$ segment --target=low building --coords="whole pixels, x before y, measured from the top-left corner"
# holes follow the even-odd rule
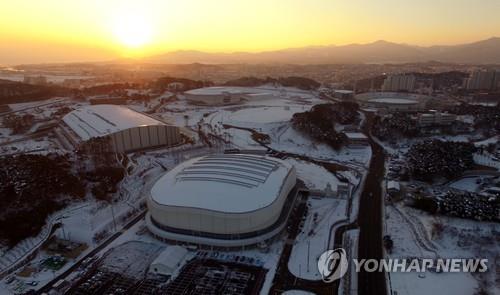
[[[47,83],[47,78],[44,76],[38,75],[40,76],[24,76],[24,78],[23,82],[28,84],[35,85],[46,85]]]
[[[358,132],[345,132],[345,134],[347,137],[348,141],[348,145],[353,146],[365,146],[369,145],[369,141],[367,136],[362,133]]]
[[[400,185],[398,181],[390,180],[388,181],[387,182],[387,192],[391,195],[396,195],[400,193]]]
[[[444,113],[436,111],[430,111],[432,112],[418,114],[416,118],[419,126],[445,125],[451,125],[456,119],[456,115],[447,113]]]
[[[179,128],[160,120],[139,112],[135,111],[123,106],[111,105],[91,105],[74,110],[64,116],[60,124],[59,132],[61,141],[69,143],[74,148],[94,147],[102,151],[129,152],[141,150],[156,147],[164,147],[173,146],[179,144],[182,140]]]
[[[169,246],[161,253],[158,256],[150,265],[149,272],[154,274],[166,276],[170,276],[179,268],[186,257],[189,251],[185,248],[176,245],[174,246]]]
[[[337,184],[337,197],[340,198],[344,199],[348,199],[350,195],[350,185],[349,183],[341,182]]]
[[[12,111],[12,109],[8,106],[10,105],[5,104],[4,105],[0,105],[0,113],[4,113]]]
[[[354,98],[354,91],[350,90],[334,90],[333,92],[333,96],[336,98],[344,100],[350,100]]]
[[[62,83],[60,84],[63,86],[69,88],[77,89],[81,88],[83,83],[84,79],[75,79],[71,78],[69,79],[64,79]]]
[[[184,88],[184,84],[180,82],[172,82],[167,85],[168,90],[173,92],[182,91]]]

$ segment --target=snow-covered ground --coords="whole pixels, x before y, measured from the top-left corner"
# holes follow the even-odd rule
[[[496,135],[498,136],[494,136],[481,141],[475,142],[475,145],[478,146],[493,144],[495,144],[499,142],[500,140],[500,136]]]
[[[4,145],[0,148],[0,154],[8,155],[12,154],[32,152],[40,152],[47,151],[45,152],[55,151],[59,148],[58,144],[53,140],[47,137],[40,138],[33,140],[26,140],[12,143]]]
[[[481,184],[485,181],[487,181],[494,178],[493,176],[487,176],[483,175],[485,176],[473,176],[463,177],[459,179],[448,184],[451,187],[456,189],[461,190],[472,192],[479,192],[481,188]]]
[[[178,125],[187,125],[195,130],[198,123],[207,124],[210,128],[203,128],[207,132],[213,132],[229,139],[234,147],[242,149],[257,149],[261,146],[253,140],[249,131],[232,128],[224,129],[222,125],[227,124],[239,127],[250,128],[269,135],[271,139],[269,146],[279,151],[294,153],[332,162],[348,162],[358,165],[367,165],[371,156],[371,151],[370,147],[358,148],[345,147],[337,151],[326,144],[314,142],[306,135],[294,130],[289,122],[294,113],[308,111],[314,104],[325,103],[309,94],[307,100],[298,100],[287,96],[264,100],[248,101],[241,105],[220,107],[198,106],[192,106],[182,100],[169,104],[168,108],[156,115],[170,119]]]
[[[331,173],[321,166],[305,161],[289,158],[285,160],[295,166],[297,177],[305,182],[305,184],[309,189],[314,190],[324,190],[329,183],[332,189],[336,188],[340,181]]]
[[[286,123],[286,125],[276,129],[277,136],[272,136],[270,147],[279,151],[294,153],[307,156],[325,161],[340,162],[344,163],[349,162],[360,165],[367,165],[371,156],[371,148],[369,147],[353,148],[345,147],[337,151],[332,148],[328,145],[323,143],[318,143],[313,141],[305,135],[292,128],[290,123]]]
[[[439,273],[427,272],[423,274],[415,273],[390,273],[392,290],[402,295],[433,294],[439,289],[439,294],[448,295],[473,294],[477,289],[481,281],[487,283],[487,290],[492,294],[498,294],[500,290],[499,285],[495,286],[495,266],[495,259],[500,251],[500,245],[497,240],[497,236],[500,229],[500,224],[474,221],[440,216],[436,217],[408,207],[399,207],[406,219],[392,207],[386,207],[386,233],[390,235],[394,242],[393,251],[387,256],[394,258],[485,258],[489,260],[489,272],[482,274],[458,273]],[[437,223],[444,228],[439,235],[434,230]]]
[[[473,156],[474,160],[476,163],[481,165],[486,166],[493,168],[495,168],[500,171],[500,159],[498,159],[494,160],[492,155],[486,154],[481,154],[475,153]]]
[[[474,294],[478,283],[475,280],[470,274],[454,273],[431,273],[427,272],[423,276],[418,273],[413,272],[411,273],[391,273],[391,289],[398,294],[404,295],[437,294],[436,291],[443,295],[469,295]]]
[[[146,272],[153,261],[165,248],[165,247],[156,243],[148,243],[140,241],[129,241],[113,248],[108,252],[105,255],[102,262],[104,268],[111,272],[119,272],[125,276],[133,278],[141,278]]]
[[[124,179],[120,188],[120,193],[122,196],[119,201],[110,206],[104,203],[95,201],[90,195],[84,201],[74,204],[54,214],[59,216],[58,220],[61,224],[61,227],[55,231],[55,235],[62,239],[67,239],[78,242],[87,244],[89,247],[78,257],[82,257],[92,250],[97,245],[95,240],[96,234],[106,232],[108,236],[116,230],[120,230],[123,225],[131,218],[124,217],[132,213],[137,214],[140,203],[143,201],[148,189],[154,182],[158,176],[165,171],[152,161],[160,161],[153,156],[147,155],[143,155],[134,161],[137,165],[131,174]],[[54,278],[54,276],[63,272],[79,259],[71,260],[62,268],[55,272],[44,269],[34,272],[32,276],[18,281],[21,289],[28,287],[23,283],[35,280],[40,283],[34,289],[39,288]],[[37,266],[41,260],[49,256],[41,250],[29,264]],[[15,286],[0,285],[0,295],[2,290],[12,290]],[[169,159],[172,161],[163,163],[164,166],[173,166],[173,159]],[[31,248],[26,248],[22,251],[31,251]]]
[[[320,199],[309,198],[308,202],[309,210],[303,228],[295,240],[288,264],[289,269],[294,275],[304,279],[317,280],[321,280],[321,276],[318,271],[317,265],[317,261],[320,255],[325,251],[329,249],[329,241],[332,225],[347,218],[346,212],[347,200],[331,199],[326,198]],[[317,216],[314,222],[315,216]]]
[[[312,142],[310,138],[295,131],[289,122],[294,113],[308,111],[313,104],[324,103],[311,93],[294,89],[265,89],[279,94],[270,99],[260,99],[246,102],[242,105],[221,107],[208,107],[193,106],[181,99],[161,107],[153,116],[158,116],[177,125],[197,129],[197,124],[201,123],[222,135],[226,132],[233,146],[248,149],[263,148],[251,139],[251,133],[244,130],[222,128],[222,123],[253,129],[270,135],[272,148],[279,150],[305,155],[325,161],[348,163],[358,167],[366,165],[369,161],[371,154],[370,148],[346,148],[336,151],[326,145]],[[86,243],[90,246],[80,257],[92,250],[95,245],[94,237],[97,233],[105,231],[114,232],[113,215],[118,221],[123,216],[138,207],[149,187],[159,175],[164,172],[163,166],[169,169],[176,164],[192,157],[202,155],[214,151],[195,146],[169,150],[158,150],[132,155],[130,165],[134,170],[122,183],[120,190],[122,197],[112,208],[90,199],[79,204],[77,209],[66,212],[61,220],[63,226],[55,233],[59,236]],[[311,207],[303,230],[294,246],[289,266],[292,272],[305,278],[320,279],[316,269],[316,259],[328,246],[331,224],[346,218],[347,201],[332,199],[310,199]],[[339,181],[335,176],[321,167],[307,162],[291,159],[286,159],[296,166],[299,176],[310,189],[324,189],[329,183],[333,188]],[[283,240],[271,244],[269,253],[262,253],[256,249],[233,252],[243,256],[254,257],[265,262],[264,267],[268,270],[261,294],[267,294],[270,290],[283,245]],[[101,251],[99,255],[128,241],[142,241],[166,246],[152,237],[144,229],[144,222],[140,221]],[[44,140],[38,142],[31,140],[14,144],[18,150],[27,150],[31,148],[54,148],[51,142]],[[36,274],[40,286],[49,281],[72,265],[72,260],[57,272],[41,272]],[[49,106],[39,106],[39,117],[48,116],[57,109]],[[13,110],[21,110],[55,100],[33,103],[12,105]],[[149,110],[158,103],[157,99],[148,105],[134,104],[132,108],[144,111]],[[350,179],[353,185],[360,180],[350,171],[343,171],[343,175]],[[76,106],[87,103],[67,101],[67,105]],[[4,138],[12,139],[8,131],[1,129]],[[45,254],[41,253],[33,261],[35,262],[43,258]],[[314,212],[318,213],[317,224],[313,222]],[[305,260],[310,252],[309,271]],[[0,285],[0,291],[10,289],[3,285]],[[69,278],[78,277],[78,273],[74,272]],[[119,231],[123,222],[116,227]],[[313,228],[315,233],[308,236]],[[26,281],[34,279],[29,277]],[[309,252],[307,248],[310,243]]]
[[[500,249],[497,236],[500,229],[500,224],[496,223],[482,222],[429,214],[401,204],[401,203],[385,207],[385,213],[384,234],[390,235],[394,243],[394,247],[391,253],[386,255],[390,258],[476,258],[474,259],[485,258],[489,260],[490,272],[483,274],[457,273],[442,273],[428,272],[421,274],[415,272],[409,273],[389,273],[391,290],[399,295],[428,294],[475,294],[479,287],[483,287],[490,294],[500,294],[500,286],[494,281],[499,279],[495,265]],[[451,188],[473,192],[480,192],[490,185],[482,185],[486,179],[493,177],[488,175],[471,175],[446,183]],[[386,142],[380,142],[390,154],[399,155],[406,153],[411,145],[426,138],[403,139],[392,145]],[[473,134],[469,135],[447,136],[431,136],[430,138],[453,141],[474,142],[481,139],[481,134]],[[500,169],[500,163],[493,160],[491,156],[486,155],[474,154],[474,161],[479,164]],[[481,145],[495,142],[496,138],[490,138],[475,143]]]
[[[235,122],[244,123],[268,123],[289,121],[295,112],[304,112],[304,107],[300,107],[294,106],[295,107],[283,106],[275,106],[273,107],[264,107],[248,108],[236,111],[230,115],[228,119]]]

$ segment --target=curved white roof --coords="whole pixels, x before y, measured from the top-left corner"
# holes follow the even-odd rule
[[[370,99],[369,102],[379,103],[386,104],[417,104],[418,102],[414,100],[407,99],[401,98],[378,98],[374,99]]]
[[[214,155],[191,159],[179,165],[160,178],[150,191],[152,200],[162,205],[197,208],[228,213],[240,213],[253,211],[266,207],[274,202],[278,197],[282,185],[293,166],[281,160],[264,156],[235,154],[231,155]]]
[[[104,105],[95,105],[85,106],[78,109],[74,110],[63,117],[63,121],[83,140],[87,140],[94,137],[104,136],[130,128],[143,126],[164,125],[168,124],[123,106],[115,105]]]
[[[221,95],[225,93],[234,94],[251,94],[255,95],[260,94],[270,94],[270,90],[268,89],[249,87],[225,86],[218,86],[214,87],[209,87],[201,88],[190,90],[185,92],[185,94],[196,95]]]

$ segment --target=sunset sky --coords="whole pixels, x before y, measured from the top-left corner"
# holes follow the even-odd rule
[[[189,49],[213,52],[258,51],[315,45],[339,45],[353,43],[367,43],[382,39],[394,42],[422,45],[466,43],[500,35],[500,0],[492,0],[300,0],[142,0],[138,1],[128,0],[1,0],[0,5],[0,64],[43,62],[103,60],[123,57],[141,57],[181,49]]]

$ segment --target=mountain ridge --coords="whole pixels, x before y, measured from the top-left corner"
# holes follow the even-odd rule
[[[155,63],[181,64],[198,63],[220,64],[241,63],[257,64],[266,63],[307,64],[365,63],[400,63],[433,61],[457,63],[484,64],[500,64],[500,37],[491,37],[491,38],[470,43],[454,45],[417,46],[397,43],[381,40],[363,44],[354,43],[345,45],[335,45],[313,46],[264,51],[255,53],[249,52],[212,53],[196,50],[179,50],[144,58],[143,61]]]

